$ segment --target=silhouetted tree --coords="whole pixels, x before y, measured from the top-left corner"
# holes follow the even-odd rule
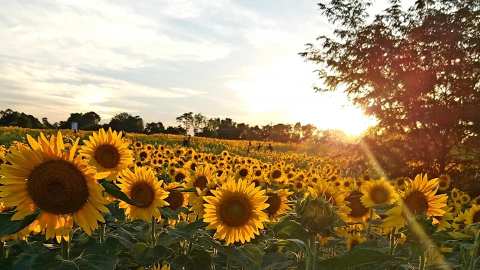
[[[34,116],[23,113],[18,112],[10,109],[6,109],[5,111],[0,111],[0,126],[14,126],[28,128],[44,128],[43,124],[36,118]]]
[[[449,0],[419,0],[407,11],[403,10],[398,0],[391,1],[391,5],[382,13],[369,20],[367,10],[369,1],[347,0],[332,0],[319,3],[320,10],[336,27],[333,37],[323,36],[319,37],[319,44],[308,44],[303,56],[319,65],[319,77],[325,81],[326,90],[343,89],[358,104],[364,107],[368,113],[376,116],[382,129],[382,136],[392,133],[397,134],[407,143],[398,144],[398,150],[410,155],[411,159],[419,161],[423,164],[422,169],[431,169],[437,174],[443,173],[448,166],[455,162],[455,149],[462,146],[465,141],[476,137],[478,141],[480,120],[480,37],[477,32],[480,27],[480,1],[470,0],[461,1]],[[414,144],[415,151],[411,152],[408,144]]]
[[[123,113],[118,114],[112,118],[109,124],[109,126],[113,129],[118,131],[133,132],[139,133],[143,132],[144,127],[143,124],[143,119],[139,116],[133,116],[125,112]]]
[[[144,132],[147,134],[163,133],[165,132],[165,128],[162,122],[150,122],[152,123],[147,123]]]
[[[99,123],[101,119],[101,117],[96,113],[92,111],[93,112],[81,113],[71,113],[69,117],[66,121],[61,121],[59,125],[61,129],[70,129],[73,122],[79,123],[78,124],[78,128],[81,130],[95,130],[99,128]]]
[[[165,133],[170,134],[182,135],[186,135],[187,131],[181,126],[174,127],[170,126],[165,130]]]

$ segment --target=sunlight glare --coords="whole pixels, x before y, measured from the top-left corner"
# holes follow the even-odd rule
[[[375,120],[367,115],[359,108],[352,104],[344,93],[339,92],[317,93],[313,90],[315,79],[314,69],[306,63],[298,59],[287,59],[279,60],[278,63],[246,70],[243,77],[231,81],[226,85],[242,100],[244,109],[248,114],[246,121],[264,124],[273,122],[290,123],[300,122],[304,124],[312,124],[321,129],[335,129],[340,130],[351,136],[358,136],[375,124]]]

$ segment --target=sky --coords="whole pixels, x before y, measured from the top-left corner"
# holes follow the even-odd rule
[[[315,1],[305,0],[214,0],[145,0],[141,1],[73,0],[56,1],[34,0],[4,1],[0,10],[0,110],[8,108],[47,118],[52,122],[65,120],[71,112],[96,111],[106,123],[114,114],[125,112],[142,116],[145,122],[160,121],[169,125],[175,124],[175,118],[185,112],[201,113],[209,117],[230,117],[236,121],[253,124],[288,123],[311,123],[322,129],[340,129],[352,133],[362,131],[375,121],[366,117],[361,109],[352,105],[343,93],[316,93],[312,87],[320,84],[314,72],[315,66],[307,62],[297,54],[305,48],[304,43],[313,42],[318,35],[332,32],[332,28],[321,15]]]

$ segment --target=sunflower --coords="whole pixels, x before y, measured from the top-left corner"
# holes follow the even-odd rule
[[[201,165],[203,166],[198,166],[195,171],[191,171],[190,177],[187,178],[186,187],[186,188],[190,189],[191,188],[197,189],[200,191],[202,191],[209,187],[213,185],[213,177],[214,173],[212,167],[208,165]]]
[[[452,227],[451,223],[453,222],[454,218],[452,211],[452,207],[448,206],[444,207],[445,213],[443,216],[437,218],[438,220],[438,224],[436,224],[437,230],[438,231],[445,231],[451,228]]]
[[[361,222],[366,221],[369,217],[371,213],[372,210],[368,207],[367,207],[362,203],[361,199],[363,195],[359,190],[353,190],[349,192],[345,198],[347,205],[350,209],[350,210],[347,215],[349,221],[352,222]]]
[[[245,243],[251,241],[255,236],[260,234],[259,230],[264,228],[263,223],[267,221],[268,215],[262,211],[269,206],[266,202],[268,198],[263,190],[253,184],[248,184],[247,180],[240,180],[236,181],[230,178],[217,190],[212,190],[213,196],[204,196],[205,204],[205,208],[204,221],[209,224],[207,228],[216,230],[215,237],[221,240],[225,240],[228,245],[237,242]]]
[[[386,204],[393,203],[395,199],[396,195],[395,189],[389,182],[384,179],[379,180],[364,182],[360,189],[362,194],[361,201],[365,207],[373,207]]]
[[[153,171],[148,167],[134,167],[133,173],[130,169],[126,169],[121,172],[118,179],[121,191],[128,195],[135,202],[135,205],[131,205],[124,202],[120,202],[119,207],[124,208],[127,216],[132,219],[140,219],[149,222],[153,217],[158,219],[162,217],[159,208],[169,205],[165,200],[169,194],[161,187],[162,181],[158,181]]]
[[[439,178],[439,189],[440,191],[444,191],[448,190],[451,184],[451,178],[447,175],[441,175]]]
[[[273,167],[270,171],[268,177],[269,175],[269,178],[270,182],[275,183],[282,183],[285,181],[286,175],[282,172],[282,168],[280,167]]]
[[[172,179],[172,181],[179,183],[181,183],[185,181],[189,174],[187,170],[183,168],[178,168],[172,167],[169,169],[169,173]]]
[[[383,227],[398,227],[400,228],[406,225],[408,220],[412,219],[412,217],[419,215],[423,215],[429,218],[432,218],[434,224],[438,223],[437,217],[442,217],[445,213],[444,208],[448,205],[446,204],[448,197],[444,194],[436,195],[438,188],[438,179],[428,179],[427,175],[418,174],[413,181],[408,181],[405,187],[405,191],[401,195],[399,200],[397,206],[391,209],[387,212],[388,216],[384,221]]]
[[[236,178],[239,179],[244,179],[248,177],[252,172],[251,173],[251,168],[245,165],[243,165],[236,168]]]
[[[100,129],[98,133],[94,132],[89,138],[89,140],[85,140],[83,145],[80,150],[80,153],[88,157],[88,162],[97,169],[97,173],[99,174],[98,178],[114,179],[119,172],[127,168],[133,164],[132,152],[128,149],[129,143],[122,139],[122,134],[110,129],[106,132],[104,129]]]
[[[288,197],[293,193],[285,189],[281,189],[273,191],[267,192],[268,199],[267,199],[266,203],[270,205],[264,210],[268,215],[271,221],[275,221],[291,209],[290,205],[288,203]]]
[[[184,185],[176,182],[171,182],[173,183],[164,184],[164,186],[165,190],[169,192],[168,197],[166,197],[165,201],[169,203],[168,208],[169,208],[175,211],[176,210],[182,207],[186,207],[188,204],[188,197],[186,193],[179,190],[184,188]]]
[[[105,205],[107,202],[102,195],[103,187],[98,184],[95,177],[95,171],[75,156],[78,144],[77,139],[70,149],[66,150],[63,141],[62,135],[59,131],[57,136],[52,136],[48,140],[42,132],[37,141],[27,134],[27,139],[31,147],[14,150],[7,158],[8,163],[1,166],[0,191],[1,201],[8,207],[16,207],[16,213],[12,216],[12,220],[21,220],[33,213],[36,209],[40,209],[40,214],[37,218],[39,230],[45,233],[47,240],[54,237],[67,239],[74,223],[78,224],[89,236],[98,226],[98,221],[104,222],[103,214],[109,212]]]
[[[469,225],[477,223],[480,223],[480,205],[472,205],[471,208],[466,211],[465,220],[465,224]]]

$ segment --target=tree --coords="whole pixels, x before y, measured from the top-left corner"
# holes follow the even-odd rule
[[[23,113],[18,112],[10,109],[6,109],[5,111],[0,111],[0,126],[15,126],[27,128],[44,128],[43,124],[36,118],[34,116]]]
[[[143,132],[144,127],[143,124],[143,119],[139,116],[133,116],[125,112],[123,113],[118,114],[112,118],[109,124],[110,127],[114,130],[128,132],[134,132],[139,133]]]
[[[165,132],[165,128],[162,122],[150,122],[152,123],[147,123],[144,132],[147,134],[163,133]]]
[[[201,114],[199,113],[198,113],[193,116],[193,122],[192,124],[194,131],[195,134],[203,132],[203,130],[207,124],[207,118]]]
[[[68,119],[65,121],[60,122],[60,128],[66,129],[70,129],[71,128],[71,124],[74,122],[78,123],[78,128],[82,130],[94,130],[98,129],[101,118],[98,114],[92,111],[91,112],[83,113],[71,113]]]
[[[170,134],[182,135],[186,135],[187,131],[181,126],[174,127],[170,126],[165,130],[165,133]]]
[[[42,123],[45,129],[46,128],[51,129],[55,127],[49,122],[47,117],[43,117],[42,119]]]
[[[480,115],[478,111],[480,107],[480,39],[477,33],[480,28],[480,2],[472,0],[461,1],[447,0],[416,1],[416,5],[407,11],[403,11],[398,0],[392,0],[390,7],[370,20],[366,10],[370,2],[353,0],[331,0],[319,4],[320,10],[336,27],[333,37],[323,36],[319,37],[319,44],[308,44],[303,56],[319,65],[319,77],[324,80],[326,88],[317,90],[334,91],[342,88],[354,102],[365,108],[366,112],[377,117],[383,134],[396,133],[415,145],[416,151],[410,155],[412,159],[422,161],[425,169],[429,168],[436,174],[444,173],[449,164],[454,163],[456,158],[453,150],[462,146],[463,142],[479,136]]]
[[[185,113],[180,116],[177,117],[176,120],[184,130],[188,131],[194,127],[194,117],[193,112],[188,112],[190,113]]]

